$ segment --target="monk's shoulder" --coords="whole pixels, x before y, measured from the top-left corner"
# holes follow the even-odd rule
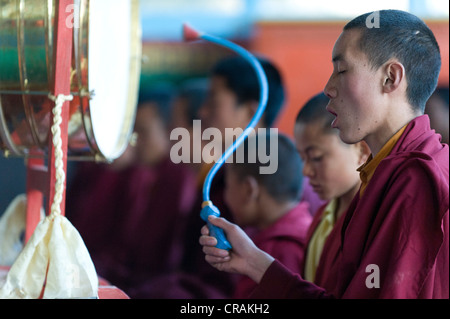
[[[406,152],[387,157],[386,160],[386,166],[391,168],[392,171],[397,175],[413,177],[428,178],[432,179],[446,175],[448,180],[448,161],[444,161],[429,154],[417,151],[413,151],[411,152]]]
[[[390,186],[400,190],[403,194],[406,190],[411,194],[416,194],[416,198],[424,196],[429,197],[447,207],[448,207],[449,189],[449,184],[448,163],[442,163],[435,158],[425,153],[419,152],[409,152],[396,157],[390,160],[389,165],[390,176],[389,181]]]

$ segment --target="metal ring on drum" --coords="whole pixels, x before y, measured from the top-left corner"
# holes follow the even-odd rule
[[[73,20],[66,22],[67,27],[73,28],[74,44],[71,78],[71,93],[75,98],[70,104],[68,131],[68,158],[78,160],[102,160],[111,161],[120,156],[126,148],[132,135],[136,110],[141,62],[141,52],[142,48],[139,15],[139,0],[74,0],[74,6],[66,9],[73,11]],[[37,148],[42,155],[46,156],[53,103],[47,98],[54,83],[54,69],[55,0],[2,0],[0,15],[0,148],[7,154],[19,156],[30,156]]]

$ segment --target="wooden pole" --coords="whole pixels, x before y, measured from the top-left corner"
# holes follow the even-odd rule
[[[45,168],[43,161],[30,158],[27,165],[27,220],[25,240],[27,241],[30,237],[37,225],[44,196],[46,197],[47,205],[45,205],[49,214],[55,191],[56,176],[55,175],[55,159],[53,141],[52,143],[53,135],[50,129],[49,133],[48,164],[48,168]],[[54,83],[51,89],[54,96],[61,94],[70,95],[70,78],[72,59],[73,35],[73,28],[74,24],[71,20],[71,15],[73,18],[73,0],[56,0],[55,27],[54,64]],[[62,107],[62,113],[61,134],[63,155],[64,171],[67,172],[68,121],[69,117],[69,103],[67,100]],[[61,205],[61,214],[65,215],[65,189]],[[66,184],[64,180],[64,190]],[[51,117],[53,120],[53,113]]]
[[[56,7],[57,12],[56,37],[55,35],[56,43],[54,54],[55,60],[55,80],[53,94],[56,98],[59,94],[70,95],[70,78],[72,61],[73,29],[74,23],[70,19],[71,12],[73,11],[73,0],[58,0]],[[68,129],[69,111],[70,102],[67,101],[63,103],[62,112],[61,134],[63,155],[64,171],[67,172]],[[48,212],[50,212],[50,207],[54,197],[56,177],[55,176],[55,160],[53,143],[49,139],[49,160],[48,165],[50,182],[48,206]],[[61,215],[65,215],[65,187],[66,183],[64,180],[64,188],[63,199],[61,203]],[[53,138],[53,135],[50,130],[50,137]],[[72,11],[69,9],[72,4]]]

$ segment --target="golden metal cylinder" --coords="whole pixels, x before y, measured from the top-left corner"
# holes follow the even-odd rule
[[[48,143],[52,103],[47,97],[54,83],[54,55],[55,10],[56,0],[0,0],[0,149],[17,156],[28,156],[31,148],[38,148],[45,153]],[[90,88],[88,81],[89,67],[89,44],[90,0],[75,0],[73,7],[66,10],[73,10],[73,20],[67,22],[67,27],[72,27],[74,44],[71,83],[71,89],[74,99],[70,104],[68,156],[73,159],[98,159],[113,160],[112,155],[102,154],[92,127],[96,125],[91,118],[91,99],[94,98],[95,88]],[[130,45],[130,80],[124,85],[128,95],[125,116],[123,127],[115,129],[121,130],[121,137],[117,146],[118,150],[113,157],[117,157],[126,147],[131,137],[136,109],[141,59],[141,36],[139,18],[139,0],[130,0],[131,28],[130,43],[112,43],[110,48],[106,48],[103,54],[107,55],[109,50],[116,50],[125,45]],[[121,79],[113,79],[105,73],[105,81],[118,81]]]

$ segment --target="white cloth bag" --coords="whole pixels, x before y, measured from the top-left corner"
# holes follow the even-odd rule
[[[57,215],[47,217],[39,223],[34,232],[8,273],[5,284],[0,289],[0,298],[25,299],[36,299],[40,297],[50,299],[59,298],[63,299],[70,298],[96,298],[98,294],[98,278],[93,264],[87,249],[79,233],[64,216]]]
[[[39,223],[30,239],[12,266],[0,291],[0,298],[59,298],[63,299],[72,298],[98,298],[98,278],[89,253],[79,233],[67,219],[61,215],[60,206],[63,196],[65,176],[61,134],[62,108],[65,101],[69,101],[74,97],[61,95],[56,97],[49,95],[49,98],[55,101],[55,106],[53,110],[53,124],[51,128],[53,135],[52,141],[55,149],[55,193],[51,208],[50,214]]]
[[[22,194],[17,196],[9,205],[0,219],[0,266],[11,266],[19,255],[23,248],[23,242],[21,237],[25,230],[26,220],[26,195]],[[40,214],[44,214],[42,210]]]

